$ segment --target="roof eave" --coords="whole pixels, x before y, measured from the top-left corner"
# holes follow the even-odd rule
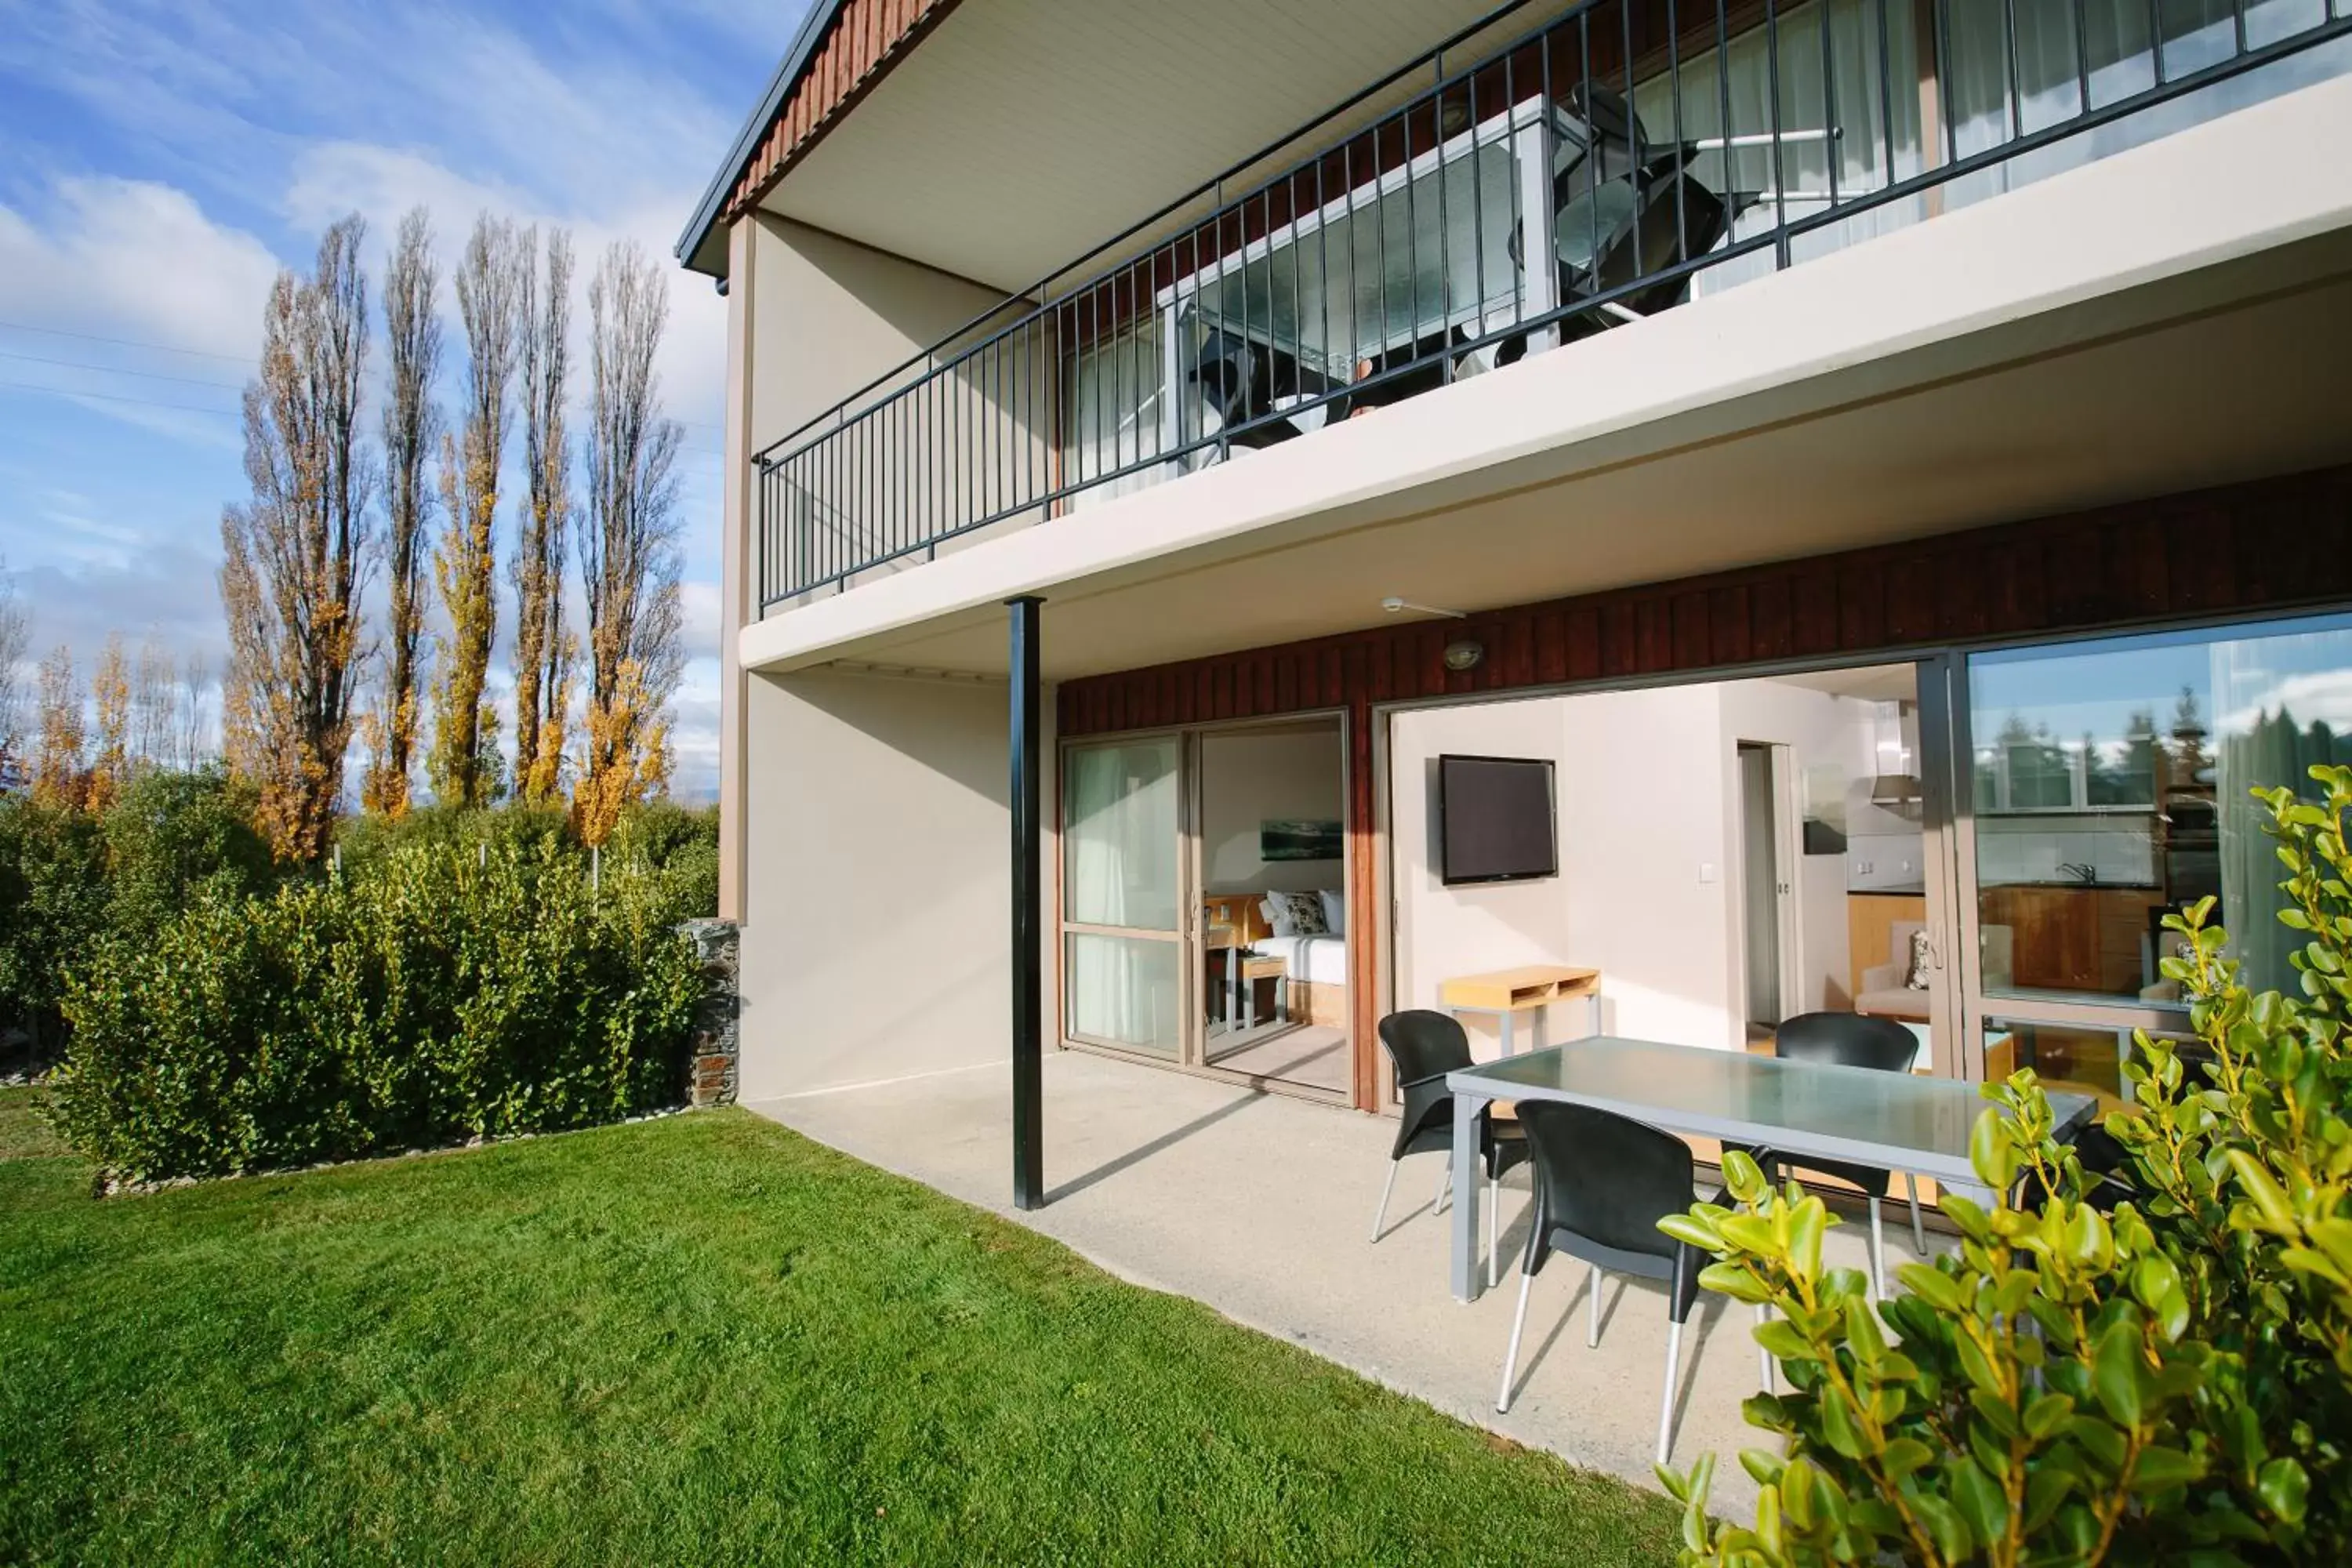
[[[781,62],[756,110],[747,118],[675,247],[674,255],[686,268],[719,279],[727,276],[727,248],[715,231],[730,195],[755,148],[768,132],[845,0],[815,0]]]

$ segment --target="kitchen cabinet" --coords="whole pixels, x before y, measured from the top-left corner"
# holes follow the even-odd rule
[[[1979,913],[1980,924],[2008,926],[2011,932],[2011,979],[2017,989],[2074,992],[2136,997],[2144,984],[2142,946],[2150,911],[2168,903],[2160,889],[2066,884],[2017,884],[1983,888]]]

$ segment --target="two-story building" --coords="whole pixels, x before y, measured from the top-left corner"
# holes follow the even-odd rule
[[[729,299],[721,903],[743,923],[745,1099],[1007,1062],[1034,1096],[1035,1048],[1098,1051],[1372,1111],[1389,1098],[1374,1022],[1464,973],[1538,962],[1600,970],[1601,1021],[1615,1032],[1736,1049],[1798,1010],[1873,1010],[1911,1023],[1932,1070],[1971,1079],[2021,1062],[2114,1096],[2128,1030],[2177,1026],[2161,916],[2209,892],[2262,965],[2272,873],[2247,790],[2352,754],[2352,11],[2339,0],[820,0],[678,244]],[[1024,1102],[1020,1199],[1036,1201],[1034,1101]]]

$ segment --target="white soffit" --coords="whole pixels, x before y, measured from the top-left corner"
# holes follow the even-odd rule
[[[770,211],[1007,291],[1024,288],[1497,9],[1496,0],[972,0],[959,5],[785,176],[762,205]],[[1515,14],[1460,52],[1465,66],[1562,8],[1549,0]],[[1391,91],[1385,104],[1432,85],[1419,78]]]
[[[1002,669],[1005,597],[1045,594],[1047,672],[1059,679],[1376,625],[1383,595],[1471,611],[1757,563],[2352,460],[2352,165],[2334,154],[2352,122],[2352,78],[2336,79],[1738,289],[1185,479],[999,538],[744,627],[738,654],[748,666],[793,669],[845,657],[942,668]]]

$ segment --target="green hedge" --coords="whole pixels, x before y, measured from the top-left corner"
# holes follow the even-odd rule
[[[338,876],[285,883],[266,898],[198,894],[183,912],[134,940],[110,940],[68,974],[63,1011],[73,1030],[69,1055],[52,1083],[57,1121],[68,1137],[115,1173],[133,1180],[229,1173],[379,1154],[471,1138],[583,1126],[674,1103],[683,1097],[692,1019],[703,988],[689,943],[675,931],[675,891],[649,869],[607,867],[600,891],[591,891],[581,858],[554,834],[507,834],[495,845],[419,832],[414,841],[382,846]]]

